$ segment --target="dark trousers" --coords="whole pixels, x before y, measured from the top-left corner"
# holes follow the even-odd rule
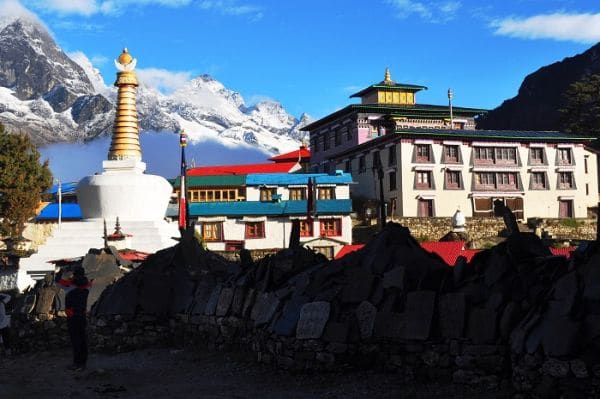
[[[9,327],[4,327],[6,328],[0,329],[0,334],[2,338],[3,344],[5,349],[9,349],[10,347],[10,332]]]
[[[67,325],[73,349],[73,364],[76,366],[85,366],[87,360],[88,350],[87,345],[86,326],[87,322],[85,316],[76,316],[78,315],[67,318]]]

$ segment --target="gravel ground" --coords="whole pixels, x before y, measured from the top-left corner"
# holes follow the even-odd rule
[[[81,372],[67,371],[70,361],[70,352],[54,351],[0,358],[0,399],[49,398],[240,398],[276,398],[297,399],[320,398],[475,398],[511,398],[510,392],[499,389],[486,391],[478,387],[468,387],[422,378],[405,385],[398,376],[390,373],[367,371],[360,372],[295,374],[258,365],[251,354],[212,352],[198,352],[187,350],[152,349],[113,355],[91,354],[87,370]]]

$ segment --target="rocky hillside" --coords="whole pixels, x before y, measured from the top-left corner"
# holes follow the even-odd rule
[[[600,42],[583,53],[543,67],[526,77],[521,85],[517,96],[504,102],[497,108],[491,111],[478,122],[477,127],[481,129],[546,130],[560,130],[559,117],[560,119],[559,109],[563,108],[565,101],[564,95],[569,85],[590,75],[600,73]]]
[[[0,121],[11,131],[21,130],[29,133],[35,142],[40,145],[56,142],[71,142],[88,140],[97,136],[110,133],[114,115],[115,88],[107,87],[98,71],[82,53],[75,54],[72,59],[58,46],[46,29],[37,22],[22,16],[0,20]],[[228,89],[222,84],[208,75],[200,75],[170,95],[162,93],[141,83],[138,94],[138,108],[141,131],[174,132],[184,127],[192,140],[210,138],[226,144],[245,144],[273,153],[295,149],[305,136],[298,128],[310,121],[310,117],[303,115],[298,119],[287,113],[278,102],[266,101],[248,107],[239,93]]]

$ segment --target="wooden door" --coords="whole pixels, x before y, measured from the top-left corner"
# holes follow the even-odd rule
[[[433,216],[433,200],[429,199],[419,199],[418,202],[418,212],[417,212],[419,217],[429,217]]]
[[[562,218],[569,218],[573,217],[573,201],[571,200],[559,200],[559,217]]]

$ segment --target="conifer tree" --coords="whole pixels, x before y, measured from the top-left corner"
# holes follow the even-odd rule
[[[565,94],[566,100],[566,104],[564,108],[560,110],[561,116],[561,128],[569,132],[583,134],[589,134],[595,136],[600,137],[600,75],[596,74],[585,78],[570,85]]]
[[[48,160],[40,164],[40,154],[27,135],[21,133],[11,134],[5,131],[4,126],[0,123],[0,238],[9,238],[15,241],[21,239],[26,221],[35,215],[35,211],[40,202],[42,193],[52,185],[52,176],[48,166]]]

